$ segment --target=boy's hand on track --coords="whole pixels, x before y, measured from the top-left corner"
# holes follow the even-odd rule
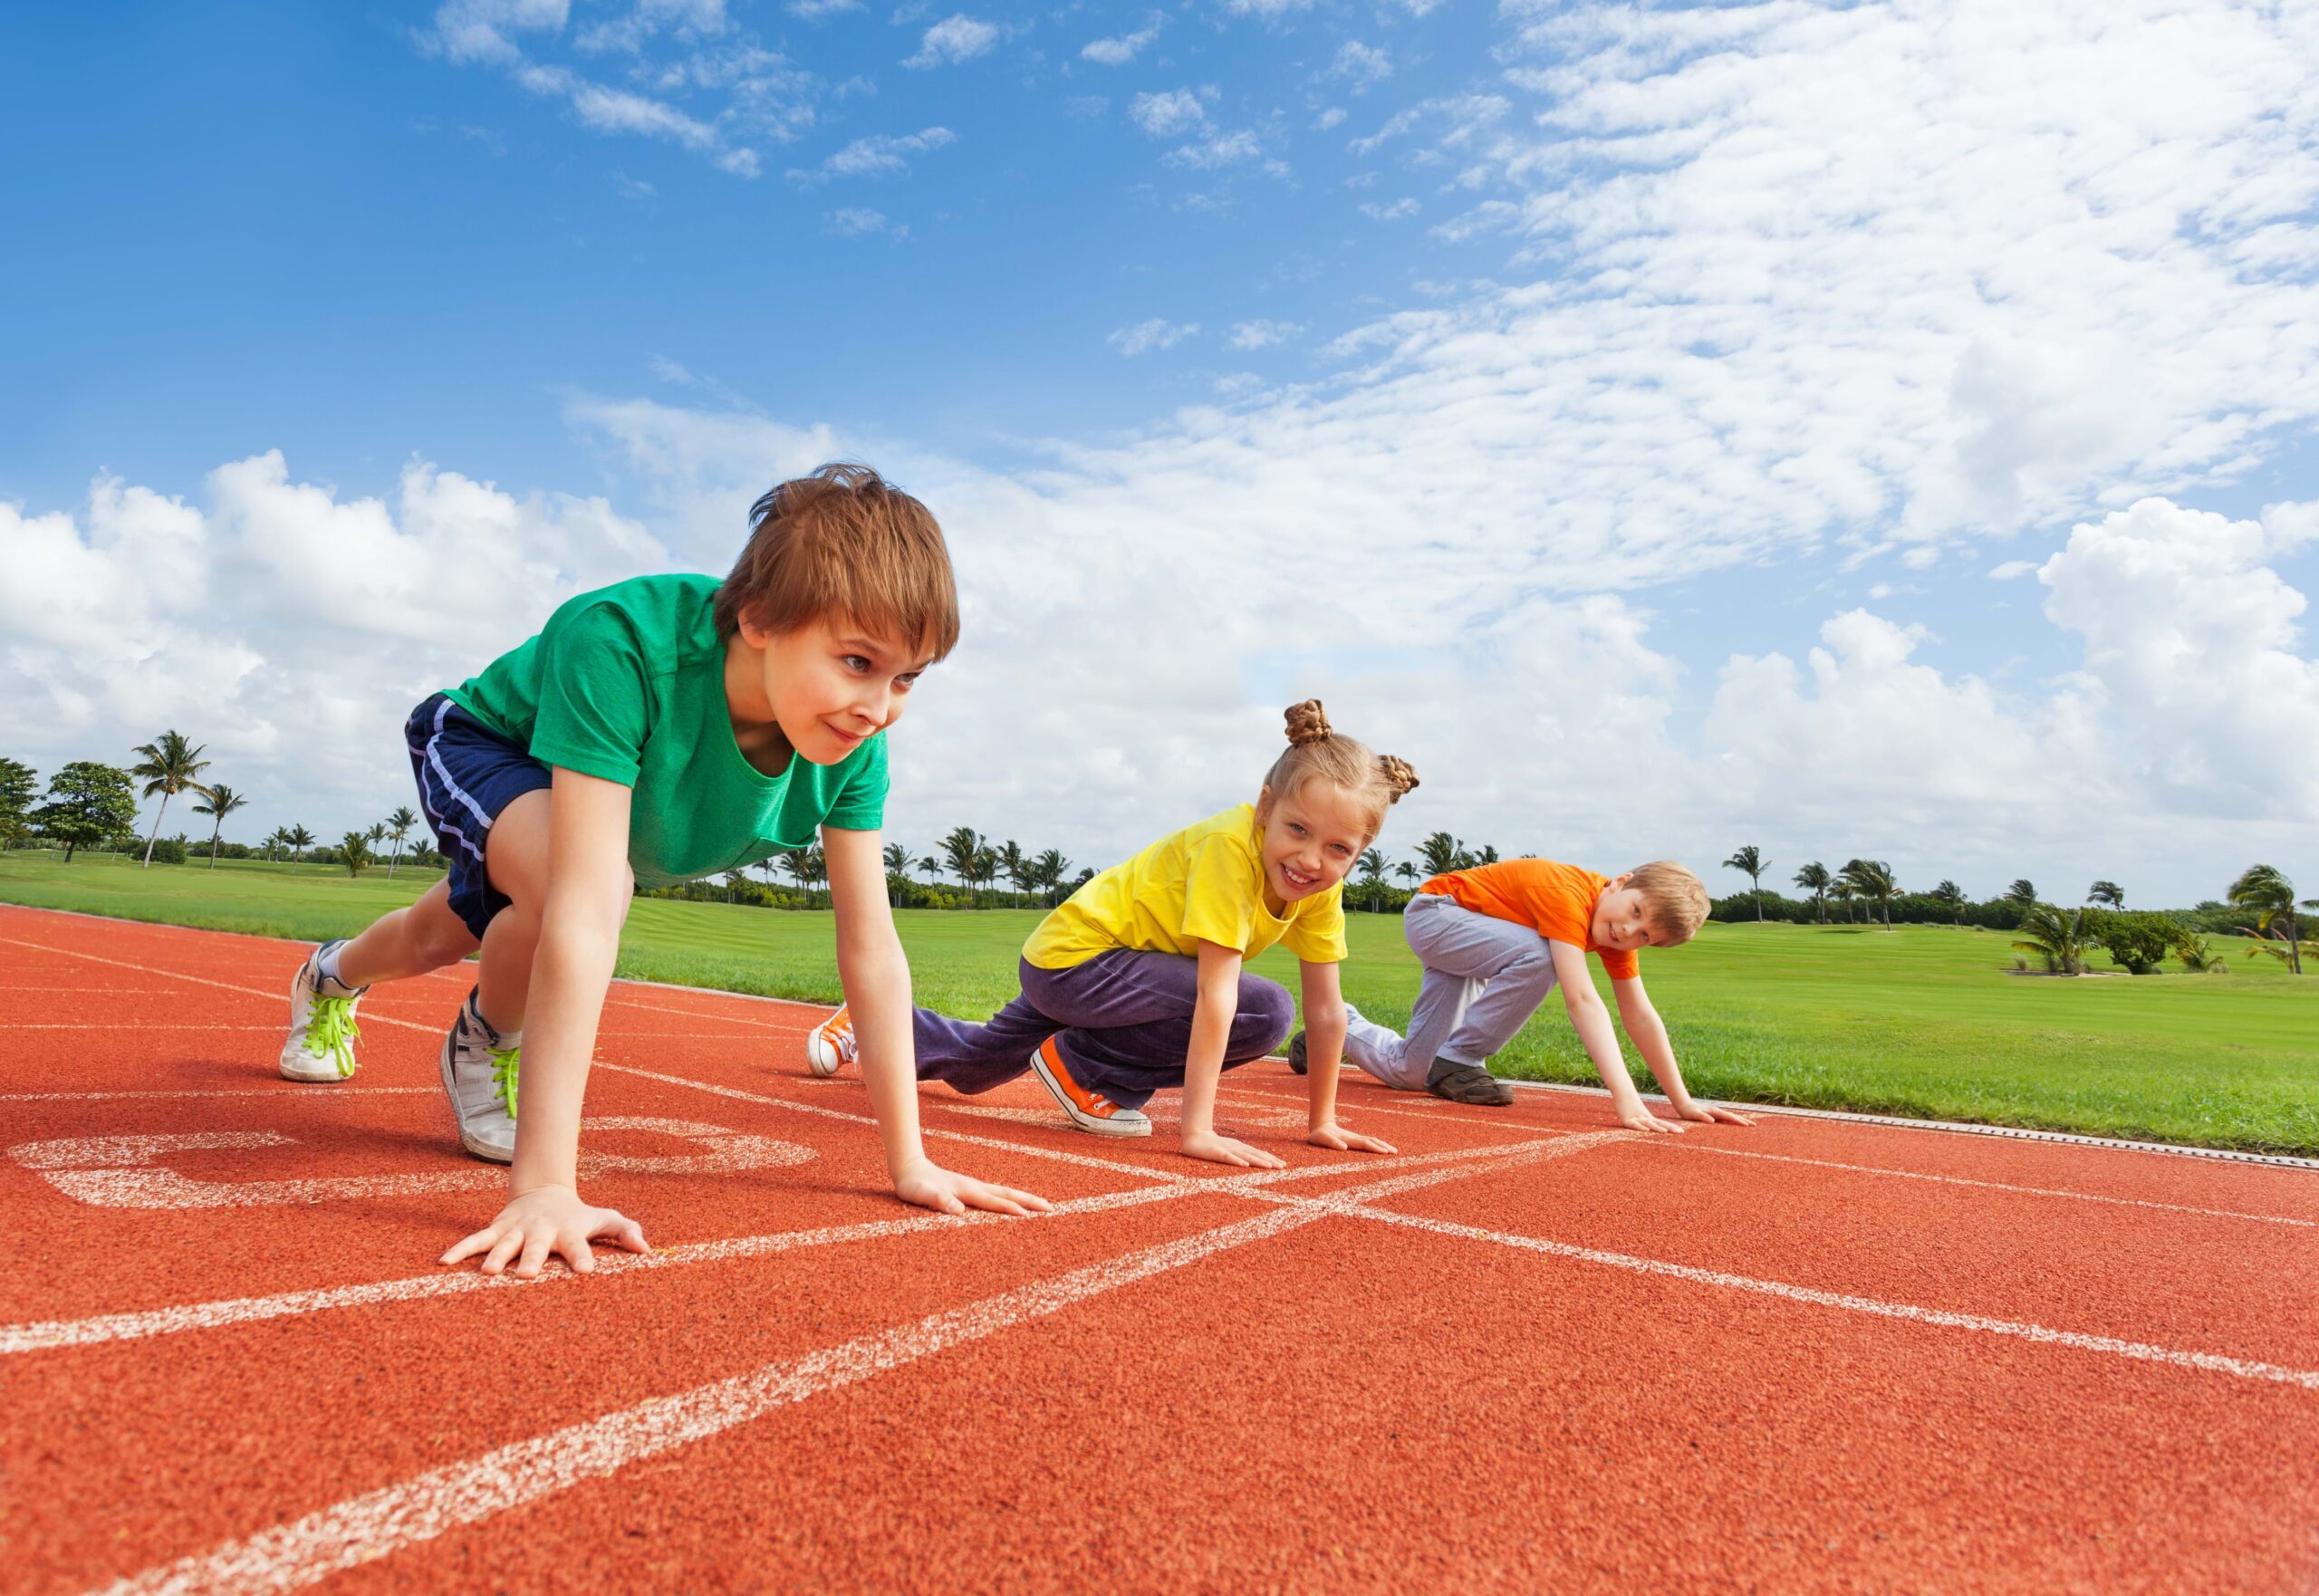
[[[551,1256],[562,1255],[574,1274],[588,1274],[594,1268],[591,1240],[601,1239],[636,1254],[650,1251],[639,1224],[615,1210],[590,1206],[570,1187],[548,1186],[530,1190],[510,1200],[491,1225],[466,1237],[440,1257],[440,1264],[453,1264],[482,1253],[482,1273],[496,1276],[515,1260],[514,1276],[525,1280],[536,1278]]]
[[[1284,1159],[1232,1138],[1211,1132],[1196,1134],[1188,1132],[1182,1139],[1182,1151],[1188,1157],[1244,1168],[1279,1168],[1286,1167]]]
[[[1646,1105],[1638,1104],[1633,1108],[1623,1111],[1619,1115],[1621,1125],[1628,1130],[1651,1132],[1681,1133],[1686,1128],[1683,1124],[1656,1117]]]
[[[1731,1110],[1693,1102],[1684,1106],[1680,1112],[1684,1120],[1705,1123],[1727,1123],[1745,1127],[1753,1127],[1753,1119]]]
[[[957,1216],[973,1209],[1018,1216],[1048,1212],[1053,1205],[1034,1194],[983,1182],[944,1168],[921,1157],[904,1166],[895,1178],[895,1190],[904,1202]]]
[[[1335,1150],[1357,1150],[1373,1153],[1390,1154],[1399,1151],[1396,1147],[1379,1139],[1351,1131],[1333,1123],[1311,1130],[1307,1140],[1313,1145]]]

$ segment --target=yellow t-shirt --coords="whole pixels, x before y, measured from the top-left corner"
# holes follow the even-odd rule
[[[1280,942],[1306,963],[1339,963],[1347,957],[1341,884],[1289,905],[1286,917],[1275,917],[1265,907],[1260,851],[1262,835],[1252,804],[1242,804],[1158,841],[1134,858],[1093,877],[1041,923],[1024,947],[1024,957],[1042,969],[1067,969],[1108,951],[1123,949],[1196,956],[1198,940],[1237,949],[1248,958]]]

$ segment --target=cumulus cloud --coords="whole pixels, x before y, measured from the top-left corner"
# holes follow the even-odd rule
[[[1259,319],[1238,322],[1231,328],[1228,341],[1232,348],[1239,350],[1257,350],[1284,343],[1300,335],[1304,331],[1302,324]]]
[[[1162,318],[1154,317],[1114,331],[1106,340],[1124,356],[1131,358],[1155,349],[1164,351],[1201,331],[1197,323],[1172,324]]]
[[[988,53],[996,46],[1000,32],[995,24],[959,13],[929,28],[922,36],[919,50],[901,62],[905,67],[919,70],[967,61]]]
[[[1357,207],[1362,215],[1374,221],[1391,222],[1405,220],[1417,216],[1420,207],[1416,198],[1406,197],[1388,204],[1364,203]]]
[[[909,231],[908,225],[896,223],[878,210],[865,207],[842,207],[824,217],[825,231],[840,236],[883,236],[898,241],[907,237]]]
[[[1347,41],[1339,50],[1330,68],[1329,76],[1350,82],[1356,94],[1390,76],[1394,68],[1390,56],[1385,51],[1355,41]]]
[[[1155,138],[1171,137],[1206,124],[1207,112],[1199,98],[1190,89],[1178,89],[1159,93],[1139,92],[1131,103],[1129,114],[1140,128]]]
[[[1253,131],[1243,130],[1218,133],[1208,139],[1170,150],[1163,159],[1169,167],[1206,171],[1260,160],[1263,156],[1262,145]],[[1285,175],[1285,168],[1274,162],[1266,164]]]
[[[938,125],[907,136],[874,135],[855,139],[830,155],[819,168],[794,168],[787,174],[793,181],[824,182],[838,177],[880,177],[907,172],[910,156],[939,149],[957,141],[955,133]]]
[[[1135,33],[1092,41],[1081,50],[1082,58],[1104,65],[1117,66],[1128,63],[1157,37],[1160,30],[1161,19],[1156,16],[1149,26]]]

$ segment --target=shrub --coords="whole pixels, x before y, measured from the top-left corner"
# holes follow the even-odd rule
[[[158,864],[183,865],[187,860],[188,849],[183,838],[157,838],[152,844],[151,862]]]
[[[2186,929],[2170,915],[2148,911],[2089,911],[2087,928],[2093,940],[2104,948],[2116,964],[2137,976],[2156,973],[2164,959],[2179,947]]]

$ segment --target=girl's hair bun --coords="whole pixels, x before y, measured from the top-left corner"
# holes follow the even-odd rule
[[[1285,712],[1287,741],[1294,746],[1327,740],[1333,734],[1320,700],[1313,697],[1291,707]]]
[[[1378,756],[1377,763],[1380,775],[1390,794],[1390,802],[1395,803],[1420,784],[1416,772],[1410,764],[1398,756],[1386,755]]]

